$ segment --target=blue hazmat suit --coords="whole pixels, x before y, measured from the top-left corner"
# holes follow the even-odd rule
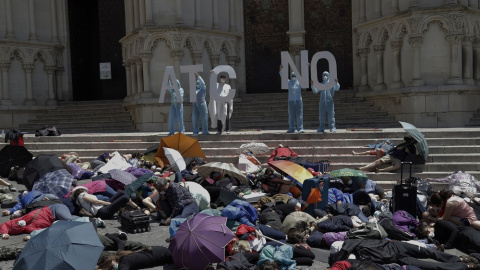
[[[335,121],[334,114],[335,116],[333,98],[336,90],[337,92],[340,88],[340,84],[337,82],[333,87],[327,90],[318,90],[313,86],[311,87],[313,92],[316,94],[320,92],[319,107],[319,127],[317,132],[324,132],[325,126],[325,117],[328,112],[328,116],[329,128],[332,133],[336,131],[335,125]],[[324,71],[322,75],[322,80],[323,78],[322,84],[325,84],[329,82],[330,76],[328,72]]]
[[[196,84],[196,101],[192,107],[192,114],[193,134],[196,135],[199,133],[199,118],[202,125],[202,134],[206,135],[209,134],[208,129],[208,110],[206,100],[205,98],[206,94],[206,86],[204,81],[202,77],[199,75]]]
[[[185,131],[183,119],[183,101],[184,91],[180,84],[179,80],[177,80],[177,83],[181,97],[180,99],[177,99],[174,89],[169,89],[171,96],[171,104],[169,116],[169,135],[173,135],[175,132],[175,125],[177,121],[178,123],[178,131],[182,133],[186,132]],[[169,86],[171,86],[171,82],[169,80]]]
[[[296,121],[298,133],[299,132],[303,133],[303,103],[301,93],[302,90],[300,84],[296,78],[295,72],[292,72],[290,77],[291,77],[288,81],[288,120],[289,128],[287,133],[293,133],[295,130],[295,123]]]

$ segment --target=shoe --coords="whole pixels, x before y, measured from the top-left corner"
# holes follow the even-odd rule
[[[128,237],[126,233],[122,231],[119,231],[115,233],[119,239],[126,241]]]

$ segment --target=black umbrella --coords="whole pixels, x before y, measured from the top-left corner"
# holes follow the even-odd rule
[[[0,152],[0,176],[4,177],[8,177],[12,167],[17,166],[22,167],[26,164],[32,160],[33,155],[23,146],[18,146],[6,145]]]
[[[55,155],[50,155],[42,154],[39,155],[25,166],[25,171],[23,175],[22,181],[29,191],[32,190],[34,183],[44,175],[51,172],[65,168],[63,164],[59,158]]]

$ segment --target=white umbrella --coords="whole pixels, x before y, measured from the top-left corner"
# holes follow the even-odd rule
[[[239,152],[243,152],[245,150],[251,151],[253,155],[262,154],[269,152],[269,149],[267,145],[263,143],[260,143],[253,142],[249,143],[243,144],[239,147]]]
[[[170,164],[177,172],[181,172],[181,171],[186,169],[186,164],[184,159],[180,153],[176,150],[171,148],[163,147],[165,154]]]

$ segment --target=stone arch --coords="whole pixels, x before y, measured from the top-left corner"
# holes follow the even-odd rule
[[[395,39],[403,39],[403,38],[407,33],[411,32],[411,29],[409,29],[408,25],[409,24],[404,21],[400,21],[394,26],[391,37],[392,36]]]
[[[383,29],[382,27],[378,33],[377,38],[376,44],[385,44],[388,39],[390,36],[390,34],[387,28],[383,27]]]
[[[423,34],[428,30],[430,24],[433,23],[438,23],[443,32],[447,33],[451,32],[455,29],[454,28],[453,24],[450,19],[446,18],[445,16],[437,15],[438,16],[427,17],[422,20],[419,24],[418,29],[418,33]]]
[[[6,59],[4,60],[10,61],[14,59],[20,60],[19,61],[23,64],[27,63],[29,62],[28,53],[21,48],[13,48],[8,54],[8,59]]]
[[[157,34],[150,36],[145,40],[144,51],[149,52],[153,50],[157,45],[160,40],[164,40],[169,48],[172,50],[175,49],[175,44],[174,40],[170,36],[163,34]]]

